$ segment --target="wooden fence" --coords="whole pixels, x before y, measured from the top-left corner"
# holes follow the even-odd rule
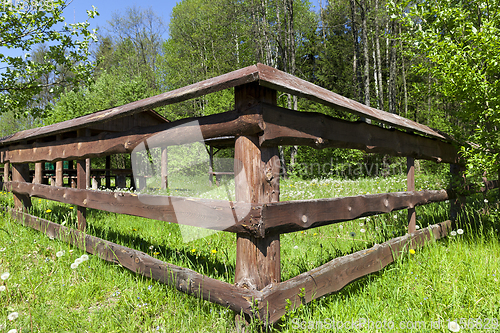
[[[415,228],[415,207],[430,203],[457,199],[454,189],[415,191],[414,178],[414,158],[450,164],[452,173],[459,175],[462,163],[451,138],[426,126],[393,114],[374,109],[262,64],[257,64],[224,75],[156,96],[60,123],[17,133],[0,141],[0,157],[4,167],[3,187],[14,194],[15,208],[6,210],[23,223],[52,237],[63,239],[110,262],[118,263],[130,270],[173,286],[179,290],[271,323],[276,322],[285,312],[288,303],[293,308],[329,293],[336,292],[355,279],[382,269],[410,248],[417,248],[427,241],[444,237],[451,228],[451,219],[419,230]],[[235,202],[119,192],[95,191],[89,189],[89,158],[131,153],[140,144],[146,142],[150,148],[193,142],[189,126],[198,126],[206,142],[228,137],[234,140]],[[280,162],[277,145],[306,145],[319,149],[327,147],[360,149],[369,152],[408,157],[408,189],[404,192],[352,196],[348,197],[279,202]],[[86,234],[86,208],[90,208],[172,222],[205,227],[237,234],[237,257],[234,285],[159,260],[144,253]],[[317,268],[282,282],[280,268],[280,234],[299,231],[402,209],[408,209],[408,234],[375,246],[331,261]],[[157,120],[136,126],[109,127],[120,121],[124,124],[153,108],[186,100],[229,88],[234,88],[235,109],[228,112],[172,122]],[[382,126],[360,122],[351,122],[312,112],[298,112],[277,106],[277,91],[289,93],[373,120]],[[78,229],[71,229],[29,214],[31,196],[78,206]],[[64,186],[61,161],[76,161],[76,187]],[[56,187],[43,184],[43,162],[56,162]],[[499,186],[497,180],[487,182],[483,191]],[[35,163],[34,174],[30,177],[29,163]],[[166,172],[162,166],[162,182],[167,182]],[[112,171],[109,165],[100,174]],[[238,217],[238,211],[247,212]],[[210,176],[216,173],[210,168]]]

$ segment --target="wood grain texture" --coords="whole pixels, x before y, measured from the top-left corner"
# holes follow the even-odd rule
[[[407,160],[407,191],[412,192],[410,191],[415,191],[415,171],[414,160],[412,157],[408,157]],[[414,207],[410,207],[412,208],[408,208],[408,233],[412,233],[416,231],[416,212]]]
[[[179,267],[152,257],[145,253],[86,234],[78,230],[68,228],[44,219],[33,216],[26,213],[20,213],[4,207],[13,217],[24,225],[44,233],[48,236],[67,242],[110,263],[118,264],[131,271],[173,287],[180,291],[226,307],[238,313],[253,314],[253,305],[260,297],[260,292],[236,287],[228,283],[208,277],[186,268]]]
[[[29,171],[29,164],[12,164],[12,177],[13,181],[26,183],[28,184],[30,180],[29,177],[30,176]],[[14,202],[14,206],[17,211],[21,211],[26,212],[31,208],[31,200],[29,195],[17,192],[13,192]]]
[[[7,182],[2,184],[5,189],[24,196],[31,196],[75,205],[83,207],[97,209],[117,213],[143,217],[163,221],[231,232],[247,233],[255,235],[261,235],[261,206],[257,204],[236,203],[228,201],[152,195],[117,192],[98,191],[60,187],[19,182]]]
[[[458,163],[457,150],[451,143],[393,129],[387,129],[362,122],[352,122],[313,112],[299,112],[271,105],[263,105],[263,117],[265,124],[265,131],[260,137],[261,146],[294,145],[304,145],[319,149],[328,147],[358,149],[371,153],[389,154],[395,156],[404,156],[435,161],[435,162]]]
[[[320,297],[338,291],[351,282],[368,274],[379,271],[406,253],[411,248],[416,249],[423,246],[426,242],[446,236],[451,227],[450,220],[421,229],[412,234],[392,239],[380,245],[345,256],[337,258],[321,266],[281,283],[268,286],[262,290],[262,299],[259,303],[259,310],[260,318],[271,323],[278,321],[286,312],[287,305],[289,311]]]
[[[146,140],[150,148],[191,143],[198,137],[197,133],[201,132],[204,138],[212,138],[227,135],[255,134],[263,130],[262,118],[260,114],[260,105],[254,108],[243,112],[233,111],[203,117],[191,118],[149,127],[143,127],[125,132],[115,133],[102,133],[96,136],[64,139],[58,142],[35,142],[31,144],[18,144],[3,148],[1,153],[2,163],[8,160],[12,163],[68,160],[72,160],[105,156],[116,154],[130,154],[135,147]]]

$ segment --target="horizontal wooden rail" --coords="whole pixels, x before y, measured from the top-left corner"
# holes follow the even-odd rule
[[[423,246],[425,242],[435,239],[439,239],[447,235],[451,227],[451,220],[421,229],[412,234],[392,239],[380,245],[345,256],[337,258],[317,268],[299,275],[284,282],[268,286],[262,290],[262,298],[259,304],[259,313],[261,318],[271,323],[278,321],[285,313],[324,295],[339,291],[349,283],[368,274],[379,271],[407,252],[411,248],[415,249]]]
[[[179,267],[152,257],[145,253],[92,236],[78,230],[68,228],[44,219],[26,213],[18,212],[10,208],[2,207],[21,223],[54,238],[67,242],[85,251],[109,262],[119,264],[129,270],[173,287],[180,291],[226,307],[238,313],[242,311],[247,314],[252,315],[254,310],[254,301],[260,300],[260,292],[237,287],[231,284],[208,277],[186,268]]]
[[[266,125],[264,133],[260,137],[260,143],[264,146],[291,145],[305,145],[319,149],[328,147],[358,149],[371,153],[377,153],[431,160],[437,162],[458,163],[457,149],[451,143],[393,129],[386,129],[375,125],[371,125],[364,122],[351,122],[314,112],[299,112],[271,105],[263,105],[263,117]]]
[[[263,235],[261,228],[261,206],[256,204],[242,203],[235,203],[228,201],[154,195],[88,190],[18,182],[3,182],[4,189],[20,194],[25,194],[31,196],[99,210],[142,217],[168,222],[231,232],[258,235]]]
[[[202,117],[186,119],[149,127],[143,127],[121,133],[102,133],[96,136],[86,137],[70,138],[55,142],[35,142],[31,144],[18,144],[0,149],[1,162],[20,163],[81,159],[105,156],[114,154],[131,153],[136,146],[148,139],[149,148],[190,143],[198,140],[200,132],[204,139],[219,137],[225,135],[248,135],[260,132],[263,128],[260,105],[242,112],[233,111]]]

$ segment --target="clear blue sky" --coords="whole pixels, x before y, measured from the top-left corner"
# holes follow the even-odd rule
[[[104,27],[107,25],[107,21],[111,20],[113,13],[118,12],[124,12],[127,7],[138,6],[136,7],[147,8],[152,7],[158,16],[162,17],[168,26],[168,24],[172,10],[178,1],[166,0],[163,1],[159,0],[122,0],[118,2],[107,0],[73,0],[66,9],[64,13],[64,17],[68,23],[72,23],[85,21],[87,18],[86,10],[92,9],[92,4],[96,7],[100,15],[94,18],[89,20],[91,24],[90,28]],[[12,49],[0,48],[0,52],[9,56],[17,56],[24,54],[18,50]],[[319,9],[319,0],[310,0],[316,11]],[[19,2],[24,0],[13,0],[14,3]],[[168,31],[164,37],[168,38]],[[323,0],[323,5],[327,1]]]

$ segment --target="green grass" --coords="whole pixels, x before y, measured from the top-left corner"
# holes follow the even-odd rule
[[[0,332],[14,328],[27,332],[234,332],[234,314],[223,307],[188,296],[154,281],[129,272],[118,265],[107,263],[93,256],[74,270],[69,267],[83,252],[57,240],[52,240],[40,233],[13,222],[9,217],[2,215],[0,221],[0,273],[9,272],[11,277],[0,283],[8,288],[0,293]],[[274,329],[288,332],[301,331],[302,325],[308,331],[321,331],[320,326],[336,321],[359,323],[364,318],[375,322],[395,323],[394,332],[407,332],[398,323],[425,321],[428,328],[412,330],[416,332],[448,332],[447,319],[473,318],[492,325],[494,318],[500,321],[500,254],[497,191],[491,191],[486,200],[482,195],[470,198],[460,225],[465,234],[430,243],[416,253],[404,257],[380,272],[362,278],[344,288],[341,292],[323,297],[286,314]],[[234,283],[235,249],[235,235],[221,232],[186,243],[178,225],[99,211],[88,210],[88,232],[104,239],[143,251],[160,259],[230,283]],[[349,254],[406,233],[406,211],[400,211],[281,236],[282,279],[285,280],[325,263],[336,257]],[[281,200],[306,199],[397,191],[405,188],[406,181],[401,175],[386,178],[362,179],[356,181],[334,180],[288,180],[281,183]],[[223,199],[234,194],[232,181],[226,179],[218,189],[195,184],[208,180],[192,178],[171,183],[170,194],[199,196]],[[76,223],[75,211],[71,206],[33,198],[34,214],[71,227]],[[449,202],[417,207],[418,224],[421,228],[448,219]],[[444,180],[418,175],[416,189],[439,189],[445,187]],[[391,329],[370,327],[338,330],[349,332],[387,332]],[[12,205],[12,195],[2,193],[0,200],[3,205]],[[6,317],[15,310],[20,316],[11,322]],[[431,321],[439,321],[440,330],[430,329]],[[56,257],[57,251],[66,251],[61,258]],[[258,322],[252,328],[258,331]]]

